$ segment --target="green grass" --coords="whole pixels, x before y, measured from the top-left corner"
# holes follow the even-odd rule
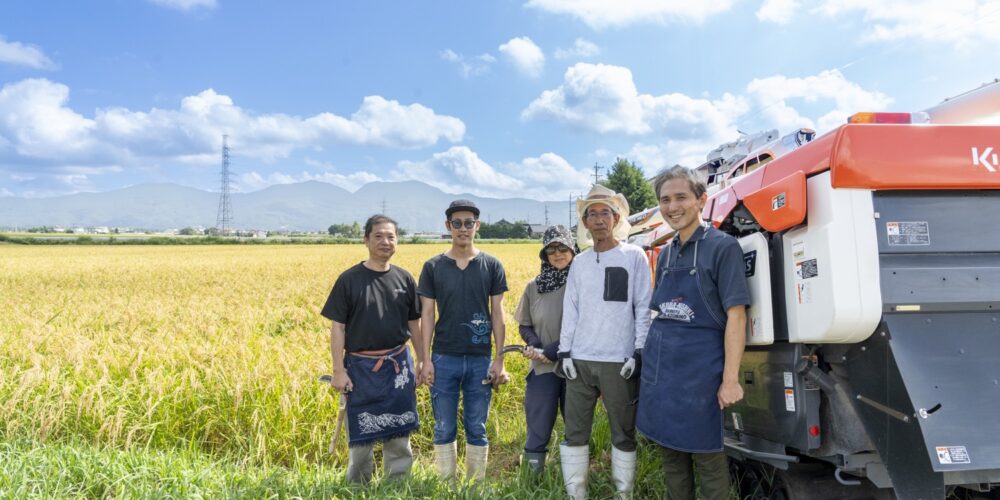
[[[316,377],[329,371],[328,322],[317,314],[336,276],[366,254],[363,245],[263,247],[205,246],[143,247],[107,246],[0,246],[0,498],[326,497],[391,498],[563,498],[556,442],[562,438],[561,422],[553,434],[547,470],[542,479],[525,476],[517,465],[525,440],[523,401],[527,362],[518,356],[506,357],[514,381],[495,392],[487,429],[491,447],[487,482],[482,488],[452,488],[433,477],[432,411],[427,388],[417,390],[421,430],[412,437],[416,460],[412,479],[360,489],[345,484],[346,445],[342,442],[334,455],[327,452],[336,417],[336,397]],[[537,273],[537,245],[483,245],[506,264],[511,293],[503,301],[509,315],[526,283]],[[611,497],[609,428],[602,407],[596,413],[592,446],[591,497]],[[662,474],[655,449],[642,444],[635,485],[637,499],[663,497]],[[436,245],[403,245],[393,261],[415,273],[429,256],[441,251]],[[512,319],[508,316],[508,336],[518,343]],[[460,455],[465,438],[459,428]]]

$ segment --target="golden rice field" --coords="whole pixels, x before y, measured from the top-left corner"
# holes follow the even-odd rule
[[[0,463],[0,496],[264,496],[466,496],[435,481],[431,472],[431,413],[426,388],[419,389],[422,430],[413,440],[418,459],[414,480],[406,486],[378,486],[373,490],[352,490],[342,482],[345,446],[332,456],[327,451],[336,412],[336,399],[315,378],[331,369],[328,345],[329,322],[318,313],[338,273],[367,256],[362,245],[254,246],[0,246]],[[520,358],[507,356],[514,382],[496,393],[490,424],[492,497],[561,496],[557,457],[552,457],[545,479],[539,483],[523,477],[515,465],[524,440],[522,397],[526,364]],[[504,262],[511,291],[504,300],[509,342],[521,343],[511,317],[524,286],[538,271],[537,244],[494,244],[480,247]],[[441,245],[401,245],[393,262],[417,276],[424,260],[446,248]],[[606,430],[595,431],[596,446],[608,450]],[[609,478],[595,477],[596,488],[612,489]],[[654,464],[639,470],[639,477],[658,474]]]

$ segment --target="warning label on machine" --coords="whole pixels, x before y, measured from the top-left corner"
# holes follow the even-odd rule
[[[801,279],[809,279],[818,276],[818,268],[817,259],[811,259],[796,263],[796,276]]]
[[[971,461],[965,446],[938,446],[936,449],[938,459],[940,464],[969,464]]]
[[[785,389],[784,391],[785,399],[785,403],[786,411],[795,412],[795,397],[793,389]]]
[[[930,245],[929,223],[926,221],[913,221],[909,222],[886,222],[886,232],[889,246],[923,246]]]

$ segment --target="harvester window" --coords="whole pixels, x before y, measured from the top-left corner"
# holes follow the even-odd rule
[[[765,165],[774,159],[772,155],[768,154],[763,154],[758,157],[754,160],[747,163],[745,173],[749,173],[754,171]]]

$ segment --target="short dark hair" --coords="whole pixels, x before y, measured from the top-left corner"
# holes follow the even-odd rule
[[[681,179],[687,181],[695,197],[700,198],[703,194],[707,192],[707,186],[704,180],[694,171],[680,165],[675,165],[661,171],[654,179],[653,183],[656,199],[659,201],[662,185],[671,180]]]
[[[364,226],[364,237],[368,239],[375,225],[385,223],[389,223],[393,224],[395,233],[398,237],[398,224],[394,219],[382,214],[375,214],[367,219]]]

